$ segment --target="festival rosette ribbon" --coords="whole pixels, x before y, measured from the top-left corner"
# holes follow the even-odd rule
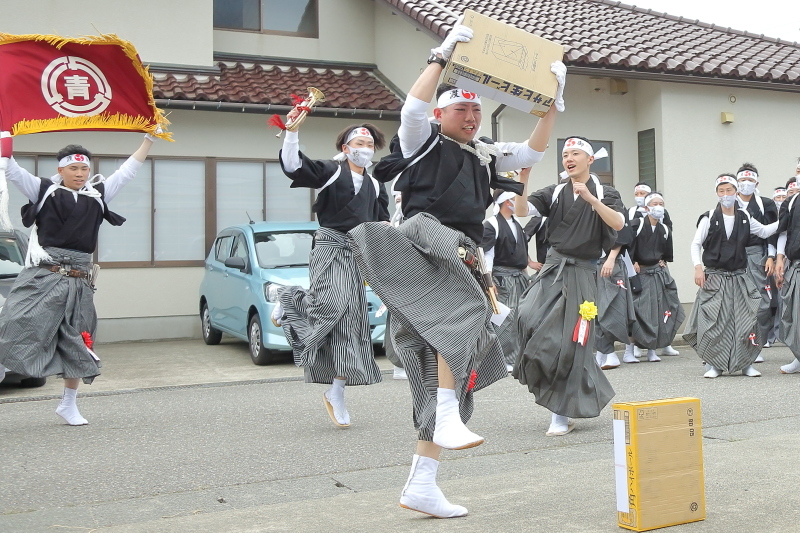
[[[628,290],[627,289],[625,286],[624,280],[620,279],[621,280],[617,280],[616,284],[621,288],[624,290]]]
[[[579,307],[579,318],[574,329],[573,338],[573,342],[578,342],[581,346],[585,346],[589,333],[589,322],[598,316],[598,310],[596,305],[594,302],[584,301]]]
[[[668,320],[672,315],[671,311],[670,310],[666,310],[664,314],[664,324],[666,324]]]
[[[748,338],[753,346],[759,346],[756,342],[756,333],[751,333]]]
[[[765,286],[765,289],[768,295],[770,300],[772,300],[771,287],[770,283]]]

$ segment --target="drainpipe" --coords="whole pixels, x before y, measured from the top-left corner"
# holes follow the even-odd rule
[[[492,139],[496,141],[498,140],[499,132],[499,117],[502,112],[506,107],[506,104],[500,104],[492,114],[491,117]]]

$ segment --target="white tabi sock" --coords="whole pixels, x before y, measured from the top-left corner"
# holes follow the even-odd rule
[[[661,355],[666,356],[676,356],[680,354],[680,352],[675,349],[670,345],[666,347],[662,348],[662,350]]]
[[[393,369],[393,379],[398,380],[408,380],[407,375],[405,369],[401,367],[394,366]]]
[[[450,504],[436,484],[436,478],[439,462],[429,457],[414,455],[408,480],[401,494],[400,503],[401,507],[427,514],[439,518],[448,518],[466,516],[468,513],[467,509],[461,506]]]
[[[661,361],[661,360],[653,349],[649,349],[647,353],[647,357],[649,362],[657,362]]]
[[[276,327],[282,327],[282,320],[284,312],[281,303],[279,299],[275,304],[275,305],[271,314],[271,320]]]
[[[56,410],[56,414],[62,417],[69,425],[76,426],[84,425],[88,424],[88,421],[80,415],[79,411],[76,404],[76,400],[77,390],[68,388],[65,387],[61,402],[60,403]]]
[[[795,358],[792,362],[786,365],[781,366],[780,371],[784,374],[791,374],[800,372],[800,360]]]
[[[742,375],[748,376],[751,377],[757,377],[761,376],[761,372],[757,370],[751,365],[742,370]]]
[[[345,405],[344,392],[346,380],[335,378],[330,389],[324,393],[324,399],[329,415],[335,424],[341,427],[346,427],[350,425],[350,417]]]
[[[706,363],[706,371],[704,375],[705,378],[711,378],[711,379],[719,377],[722,373],[722,370],[716,368],[711,365]]]
[[[634,351],[632,347],[630,351],[629,352],[626,348],[626,352],[624,353],[623,360],[624,363],[638,363],[640,362],[638,358],[634,355]],[[631,345],[627,345],[628,347],[633,346]]]
[[[574,427],[574,423],[566,416],[564,416],[553,413],[551,419],[551,424],[545,436],[560,436],[565,435],[572,431]]]
[[[634,346],[634,354],[632,354],[636,357],[640,357],[643,355],[642,352],[641,348],[637,347],[639,346]]]
[[[618,357],[615,352],[612,352],[607,354],[603,354],[604,363],[600,366],[603,370],[616,368],[620,366],[620,362]]]
[[[762,354],[760,352],[759,354],[755,360],[754,363],[760,363],[764,362],[764,359]]]
[[[602,368],[605,363],[606,359],[606,354],[601,353],[599,350],[596,353],[596,359],[598,366]]]
[[[454,450],[465,449],[480,445],[484,442],[483,438],[472,432],[467,428],[461,419],[458,400],[455,395],[455,391],[451,389],[437,388],[437,397],[436,418],[433,442],[440,447]]]
[[[634,349],[635,345],[632,343],[628,344],[626,344],[625,354],[623,355],[628,355],[629,353],[632,357],[634,354]]]

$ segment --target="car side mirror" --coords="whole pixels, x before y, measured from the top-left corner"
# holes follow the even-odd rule
[[[230,257],[225,260],[224,265],[229,268],[234,268],[243,271],[246,269],[245,259],[237,256],[238,257]]]

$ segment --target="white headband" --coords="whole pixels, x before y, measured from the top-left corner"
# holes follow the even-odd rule
[[[783,195],[785,196],[787,194],[787,190],[783,188],[776,188],[773,194],[773,199],[778,196]]]
[[[715,180],[715,190],[720,184],[727,183],[731,184],[735,187],[739,186],[737,180],[729,176],[721,176]]]
[[[647,185],[637,185],[634,190],[636,192],[644,192],[648,193],[648,194],[652,192],[652,189]]]
[[[58,167],[62,168],[74,163],[84,164],[90,167],[90,161],[88,157],[82,154],[71,154],[66,156],[59,160]]]
[[[365,137],[374,140],[374,139],[369,129],[362,127],[357,127],[352,130],[347,137],[344,144],[349,144],[350,141],[356,137]]]
[[[451,89],[453,90],[448,90],[441,94],[437,100],[437,107],[441,109],[453,104],[460,103],[472,103],[480,105],[481,103],[480,97],[475,93],[469,92],[462,89]]]
[[[799,184],[796,182],[792,182],[788,185],[787,189],[793,189],[800,188],[800,184]]]
[[[663,203],[664,199],[662,195],[656,192],[657,193],[652,193],[647,195],[645,198],[644,205],[647,206],[652,199],[659,198],[660,198]]]
[[[578,138],[568,138],[565,142],[562,152],[571,149],[578,149],[583,151],[589,155],[594,157],[595,160],[608,157],[608,153],[604,147],[599,150],[595,153],[590,143]]]
[[[758,181],[758,173],[750,170],[745,170],[738,173],[737,174],[737,180],[745,178],[754,179],[757,183]]]
[[[504,191],[504,192],[500,194],[495,202],[498,205],[502,205],[504,202],[517,196],[515,192]]]

